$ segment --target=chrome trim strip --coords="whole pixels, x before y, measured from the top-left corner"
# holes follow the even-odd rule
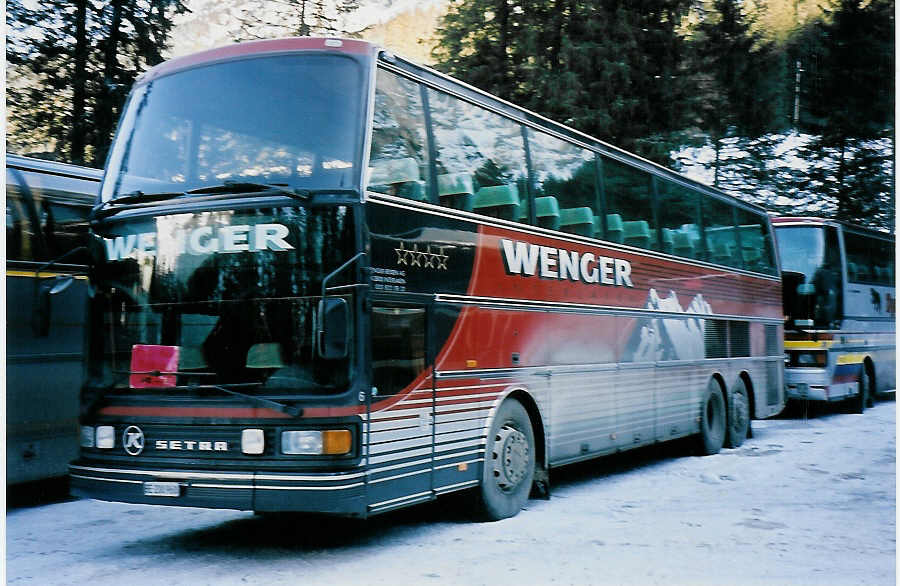
[[[402,478],[412,476],[429,473],[432,471],[429,467],[425,469],[402,474],[373,480],[368,480],[369,484],[375,484],[388,481]]]
[[[139,484],[143,484],[143,481],[136,480],[118,479],[99,477],[86,476],[82,475],[70,474],[70,477],[74,478],[78,478],[86,480],[90,480],[121,483]]]
[[[151,476],[161,478],[192,479],[231,480],[253,481],[253,474],[241,473],[232,474],[216,473],[184,472],[162,471],[137,470],[131,469],[114,469],[91,467],[75,465],[70,465],[70,469],[116,474],[130,474]]]
[[[687,313],[667,312],[643,308],[630,308],[566,302],[552,302],[536,300],[530,300],[447,294],[435,294],[435,301],[442,302],[523,311],[546,311],[551,308],[561,312],[582,313],[628,317],[644,317],[648,314],[662,318],[737,320],[768,324],[782,325],[784,320],[777,318],[765,318],[742,315]]]
[[[263,490],[283,490],[298,491],[311,490],[315,491],[334,490],[344,490],[364,486],[364,482],[359,482],[346,485],[326,486],[274,486],[258,485],[251,488]]]
[[[333,482],[339,480],[350,480],[364,477],[366,472],[355,472],[350,474],[330,473],[326,476],[310,476],[263,474],[258,475],[242,473],[229,474],[225,473],[212,473],[138,470],[130,469],[112,469],[70,465],[70,469],[116,474],[130,474],[151,476],[159,478],[168,478],[190,480],[232,480],[251,481],[258,480],[281,481],[320,482]],[[130,480],[126,482],[142,482]]]
[[[403,503],[404,501],[417,500],[431,497],[432,493],[431,491],[427,491],[401,497],[368,505],[369,510],[380,507]]]
[[[434,489],[435,494],[440,494],[473,486],[477,486],[480,482],[479,480],[472,480],[464,482],[440,487]]]
[[[440,466],[435,467],[435,470],[437,470],[456,467],[461,464],[474,464],[479,463],[484,461],[483,457],[478,459],[469,460],[462,462],[455,462],[448,464]]]

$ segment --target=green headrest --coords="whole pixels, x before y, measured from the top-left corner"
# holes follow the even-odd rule
[[[623,231],[623,222],[620,214],[607,214],[606,218],[607,222],[607,227],[608,231]]]
[[[650,231],[648,222],[643,220],[638,220],[636,221],[627,221],[623,223],[623,226],[625,238],[650,238]]]
[[[462,194],[474,194],[473,182],[471,176],[465,173],[451,173],[449,174],[438,174],[437,180],[439,196]]]
[[[559,217],[560,215],[560,210],[557,199],[552,196],[545,196],[543,197],[539,197],[535,199],[535,214],[537,218],[552,216]]]
[[[371,161],[369,185],[384,185],[414,181],[419,181],[421,178],[418,165],[414,158],[404,158],[400,159],[380,159]]]
[[[474,208],[480,208],[512,205],[517,206],[520,204],[517,187],[513,184],[484,187],[478,190],[475,199]]]
[[[565,226],[586,224],[593,225],[594,221],[594,217],[591,208],[587,207],[579,207],[577,208],[565,208],[560,210],[560,225]]]

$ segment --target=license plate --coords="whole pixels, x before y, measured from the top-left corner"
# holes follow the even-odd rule
[[[180,496],[180,485],[176,482],[143,482],[143,491],[145,496],[153,496],[176,497]]]

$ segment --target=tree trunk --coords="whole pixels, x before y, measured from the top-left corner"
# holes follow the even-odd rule
[[[121,34],[123,0],[112,0],[112,16],[107,36],[104,54],[104,61],[103,82],[99,89],[99,94],[96,101],[94,117],[96,132],[94,139],[95,150],[93,154],[93,159],[95,164],[104,162],[111,140],[116,108],[116,87],[119,76],[118,51]]]
[[[75,17],[76,21],[76,42],[73,56],[74,68],[74,74],[72,80],[72,125],[70,135],[70,150],[69,157],[73,163],[84,165],[85,149],[87,141],[87,125],[85,121],[87,94],[87,78],[86,71],[89,51],[87,37],[87,16],[88,0],[74,0],[76,7]]]

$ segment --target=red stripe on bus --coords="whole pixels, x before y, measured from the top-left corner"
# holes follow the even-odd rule
[[[100,415],[139,416],[182,417],[238,418],[261,418],[277,419],[293,418],[290,415],[266,408],[240,408],[218,407],[169,407],[147,406],[111,406],[100,409]]]

